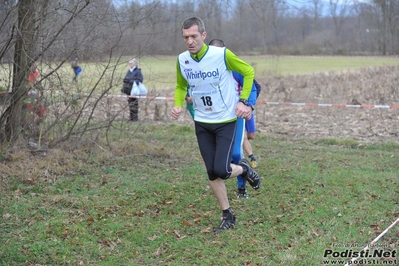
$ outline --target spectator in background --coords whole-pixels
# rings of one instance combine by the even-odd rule
[[[36,63],[32,63],[32,64],[29,70],[28,79],[28,83],[29,87],[28,92],[27,106],[26,104],[28,115],[28,124],[33,124],[37,125],[41,123],[43,121],[45,113],[46,113],[44,105],[40,103],[40,91],[38,90],[37,79],[39,75],[39,70],[38,72]]]
[[[132,87],[134,82],[138,85],[143,82],[143,76],[140,68],[138,68],[138,61],[134,58],[129,61],[129,69],[126,74],[124,79],[124,83],[129,85],[130,91]],[[130,122],[134,122],[138,121],[139,99],[136,97],[130,97],[130,92],[124,91],[125,93],[129,95],[128,101],[130,116]]]
[[[75,81],[76,83],[78,75],[81,73],[82,69],[78,64],[78,58],[74,58],[76,59],[72,60],[71,65],[72,68],[74,73],[73,81]]]
[[[36,63],[32,63],[32,64],[29,70],[28,80],[31,85],[32,83],[32,86],[36,85],[37,79],[39,75],[39,70],[38,72]]]

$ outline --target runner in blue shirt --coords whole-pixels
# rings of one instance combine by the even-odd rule
[[[236,131],[235,139],[234,143],[232,159],[233,163],[237,163],[243,158],[245,158],[243,151],[244,147],[244,151],[248,152],[248,147],[245,149],[244,142],[246,140],[248,141],[245,145],[250,145],[248,140],[245,135],[245,131],[249,132],[253,132],[256,130],[254,117],[253,111],[252,113],[251,119],[245,120],[242,118],[237,118]],[[238,186],[237,194],[237,198],[248,198],[249,196],[246,187],[246,181],[240,174],[237,178],[237,188]],[[256,103],[257,93],[257,89],[254,81],[250,95],[248,99],[248,106],[251,106],[252,112]],[[238,85],[238,95],[240,95],[242,87],[244,77],[240,74],[236,72],[233,72],[233,78],[237,81]],[[219,39],[214,39],[209,42],[209,46],[226,47],[223,41]],[[254,158],[252,153],[250,153],[251,164],[254,169],[253,163],[255,158]]]

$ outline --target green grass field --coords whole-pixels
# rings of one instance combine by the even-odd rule
[[[395,57],[265,57],[243,56],[241,58],[253,66],[255,70],[257,79],[262,80],[263,77],[272,75],[274,76],[301,75],[319,72],[339,71],[348,70],[354,70],[367,67],[399,65],[399,58]],[[175,68],[175,57],[166,57],[164,58],[144,58],[140,60],[140,66],[148,81],[149,87],[164,88],[174,88],[176,71]]]
[[[325,251],[344,252],[349,245],[353,251],[360,251],[398,217],[398,171],[397,156],[399,145],[394,143],[360,145],[355,141],[334,139],[316,140],[293,140],[259,135],[253,143],[259,162],[257,170],[262,178],[262,187],[259,191],[249,190],[250,199],[235,199],[236,180],[227,180],[231,205],[237,216],[237,229],[215,234],[211,229],[219,223],[220,212],[213,194],[207,184],[204,167],[199,155],[192,127],[172,125],[134,125],[134,139],[124,139],[116,135],[110,140],[121,145],[113,156],[94,147],[69,152],[55,151],[46,161],[35,159],[34,163],[26,163],[31,176],[20,176],[17,172],[2,180],[0,211],[0,265],[324,265],[334,257],[324,257]],[[399,227],[395,227],[387,233],[373,250],[397,251]],[[374,258],[379,263],[396,261],[396,257],[390,256],[385,258]],[[351,258],[339,257],[342,262]],[[9,167],[15,162],[8,162]]]
[[[399,59],[396,57],[291,57],[245,56],[240,57],[253,66],[258,80],[268,76],[302,75],[319,72],[354,70],[362,68],[380,66],[399,65]],[[83,71],[79,79],[79,84],[78,89],[86,91],[97,85],[101,88],[105,88],[112,87],[109,92],[114,93],[119,93],[122,80],[128,69],[127,59],[115,61],[98,63],[88,62],[82,62]],[[161,91],[174,89],[176,76],[176,57],[147,57],[139,59],[139,66],[143,71],[145,85],[154,93]],[[59,68],[54,82],[43,82],[45,89],[54,89],[52,84],[57,82],[62,79],[63,84],[71,84],[71,80],[73,76],[69,63],[68,62]],[[0,86],[5,87],[10,84],[8,78],[11,75],[7,75],[8,67],[4,65],[0,72]],[[42,76],[58,66],[52,62],[50,66],[39,62],[38,67]],[[76,88],[68,86],[68,90]]]
[[[236,183],[234,179],[226,181],[230,203],[237,217],[237,229],[213,234],[212,230],[220,221],[220,210],[207,182],[206,172],[197,145],[193,127],[175,123],[155,123],[131,124],[115,122],[104,137],[101,133],[91,141],[66,144],[44,153],[31,152],[24,147],[0,155],[0,265],[176,265],[305,265],[343,265],[352,258],[347,252],[360,251],[399,217],[398,161],[399,143],[390,141],[377,144],[359,142],[350,138],[294,139],[284,136],[271,136],[258,133],[252,145],[259,162],[257,170],[262,179],[262,188],[256,191],[249,189],[250,199],[236,199]],[[273,73],[277,75],[302,74],[318,71],[348,70],[376,65],[397,64],[398,59],[364,58],[248,58],[260,77]],[[370,257],[358,259],[357,265],[398,265],[399,224],[387,232],[370,251]],[[141,67],[150,85],[155,87],[174,82],[174,59],[168,58],[160,61],[153,59],[141,59]],[[105,65],[83,64],[86,73],[79,82],[80,89],[90,85],[103,69]],[[123,77],[124,67],[121,63],[117,68]],[[70,70],[65,66],[66,80]],[[112,149],[107,149],[107,143],[112,143]],[[330,252],[337,256],[325,255]]]

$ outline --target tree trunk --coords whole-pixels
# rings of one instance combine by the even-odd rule
[[[27,83],[28,69],[33,62],[33,58],[35,43],[34,45],[35,27],[35,12],[36,0],[26,0],[18,2],[18,28],[16,32],[16,40],[14,56],[13,71],[13,79],[11,97],[11,102],[5,118],[5,139],[13,144],[18,138],[22,129],[23,124],[26,113],[24,109],[24,100],[26,97],[28,88]]]

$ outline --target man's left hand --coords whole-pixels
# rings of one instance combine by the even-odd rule
[[[242,102],[238,102],[235,109],[235,113],[237,117],[239,117],[243,118],[247,120],[251,119],[252,115],[252,108],[248,106],[247,106],[243,103]]]

